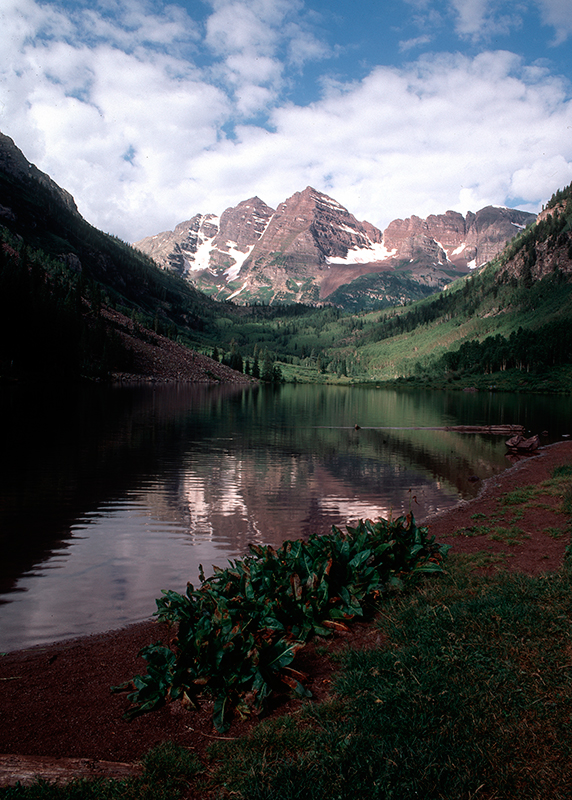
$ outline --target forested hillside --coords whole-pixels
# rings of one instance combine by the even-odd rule
[[[312,309],[295,306],[285,309],[251,309],[243,320],[217,319],[220,332],[231,329],[236,349],[249,354],[265,348],[276,358],[287,380],[360,382],[385,381],[440,387],[494,386],[514,390],[567,391],[572,390],[572,187],[555,192],[536,222],[521,233],[495,260],[439,293],[417,302],[378,312],[343,313],[339,308]]]
[[[355,355],[371,374],[386,380],[405,379],[432,385],[452,385],[469,382],[481,385],[499,383],[511,388],[524,385],[555,389],[564,378],[557,370],[572,365],[572,186],[553,195],[536,223],[527,228],[493,261],[467,278],[457,281],[446,290],[407,309],[397,309],[379,316],[377,322],[355,339]]]
[[[462,388],[467,386],[570,391],[572,387],[572,186],[556,192],[533,224],[521,232],[497,258],[436,294],[389,309],[368,310],[361,300],[353,312],[341,310],[334,302],[319,308],[300,304],[235,306],[232,302],[216,303],[124,242],[95,229],[80,216],[71,197],[31,166],[7,136],[0,139],[0,377],[65,379],[82,377],[108,379],[115,373],[132,374],[134,369],[160,372],[156,357],[142,358],[143,343],[155,347],[164,339],[208,357],[215,368],[226,366],[267,381],[393,382]]]
[[[380,311],[347,313],[334,306],[318,310],[298,305],[285,308],[252,307],[239,319],[229,309],[217,319],[219,352],[232,335],[234,348],[251,359],[262,352],[269,352],[287,380],[359,382],[388,381],[429,386],[465,387],[472,386],[559,391],[572,389],[568,368],[572,363],[572,242],[572,188],[557,191],[536,223],[525,229],[495,260],[440,292],[420,301]]]

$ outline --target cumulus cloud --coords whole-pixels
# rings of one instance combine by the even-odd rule
[[[304,4],[295,0],[212,0],[213,11],[206,23],[206,44],[220,59],[214,70],[214,74],[235,93],[237,100],[237,111],[244,116],[253,115],[277,102],[286,81],[286,70],[288,66],[302,67],[308,60],[322,59],[327,53],[327,48],[312,33],[298,16]]]
[[[112,0],[103,5],[77,5],[67,12],[55,4],[40,5],[33,0],[6,0],[0,15],[0,128],[14,139],[27,156],[73,194],[87,220],[130,241],[170,228],[196,212],[218,212],[256,193],[272,206],[309,184],[332,195],[357,215],[383,227],[395,216],[473,210],[490,203],[518,202],[519,207],[535,210],[557,188],[570,182],[572,158],[570,85],[537,65],[528,65],[509,51],[485,51],[474,57],[437,53],[398,67],[378,66],[359,81],[322,76],[320,97],[311,104],[299,105],[287,99],[289,89],[308,60],[323,61],[330,51],[307,21],[301,0],[212,0],[206,18],[193,20],[184,9],[145,0],[128,0],[114,16]],[[479,13],[470,18],[466,1],[466,25],[478,25]],[[541,1],[558,10],[557,0]]]
[[[415,9],[414,21],[420,29],[443,29],[452,23],[455,33],[466,40],[477,41],[491,41],[493,37],[508,36],[511,32],[521,29],[527,15],[532,15],[544,25],[554,29],[554,37],[551,44],[557,46],[565,42],[572,33],[572,4],[567,0],[447,0],[443,3],[432,0],[403,0]],[[406,41],[402,44],[407,45],[409,41],[415,45],[418,36]]]
[[[295,170],[288,144],[296,139],[304,146],[294,158],[311,182],[324,187],[355,213],[383,226],[393,217],[416,213],[422,216],[451,208],[461,211],[523,197],[533,206],[569,180],[572,145],[562,147],[567,128],[572,125],[572,108],[565,84],[544,72],[524,70],[518,57],[504,52],[492,52],[471,59],[458,55],[422,59],[404,69],[377,68],[363,82],[331,91],[329,97],[308,108],[286,107],[275,112],[276,138],[266,144],[267,160],[284,166],[286,172]],[[243,151],[262,158],[264,143],[257,135],[254,148],[247,138],[242,143]]]

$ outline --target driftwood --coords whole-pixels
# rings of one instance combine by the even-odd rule
[[[435,426],[429,427],[407,426],[373,427],[365,427],[364,430],[421,430],[444,431],[449,431],[465,433],[481,433],[501,435],[523,434],[525,429],[523,425],[509,424],[494,424],[492,425],[470,425],[448,426]],[[363,428],[357,423],[353,426],[355,430],[360,430]]]
[[[141,775],[143,771],[142,765],[126,763],[74,758],[57,758],[37,756],[0,755],[0,787],[12,786],[20,783],[25,786],[31,785],[39,778],[61,785],[76,779],[84,779],[107,778],[123,779]]]
[[[448,426],[444,428],[444,430],[470,433],[487,433],[500,435],[517,434],[523,434],[525,429],[523,425],[507,424],[500,424],[496,425],[476,425],[454,426]]]
[[[505,442],[506,446],[511,450],[521,453],[532,452],[539,448],[540,440],[538,434],[526,439],[521,435],[516,435]]]

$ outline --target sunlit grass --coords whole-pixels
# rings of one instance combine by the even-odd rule
[[[447,579],[428,582],[421,591],[384,606],[378,624],[391,642],[387,648],[348,652],[335,686],[337,699],[320,706],[309,705],[297,716],[262,724],[252,737],[230,744],[217,744],[213,750],[216,783],[227,788],[217,796],[269,800],[352,798],[470,798],[479,790],[482,797],[504,799],[568,798],[572,777],[572,749],[568,708],[572,698],[572,605],[569,572],[536,579],[502,573],[489,578],[477,577],[456,560]]]

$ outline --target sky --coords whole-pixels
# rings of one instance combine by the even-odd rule
[[[0,0],[0,130],[12,138],[28,159],[73,195],[83,216],[94,225],[129,242],[169,229],[198,213],[215,213],[256,195],[273,207],[309,185],[333,197],[355,215],[384,229],[392,219],[478,209],[493,203],[537,212],[556,190],[572,183],[572,2],[568,0],[355,0],[352,4],[338,0],[56,0]]]

